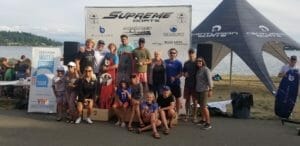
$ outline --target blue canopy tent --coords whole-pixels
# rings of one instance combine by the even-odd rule
[[[287,34],[283,32],[262,15],[245,0],[223,0],[215,10],[199,25],[192,31],[192,42],[193,48],[199,47],[199,44],[212,44],[212,51],[208,54],[201,54],[211,56],[211,70],[227,55],[232,51],[236,53],[249,67],[264,84],[269,91],[274,94],[276,92],[276,88],[267,70],[264,62],[262,53],[264,51],[274,56],[284,63],[288,63],[288,58],[283,48],[288,45],[296,48],[300,48],[298,43],[291,39]],[[205,47],[198,50],[206,52]]]

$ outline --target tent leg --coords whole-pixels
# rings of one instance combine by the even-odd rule
[[[233,57],[233,52],[231,49],[230,56],[230,89],[232,89],[232,71]]]

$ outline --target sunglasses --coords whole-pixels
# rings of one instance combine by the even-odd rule
[[[178,54],[175,52],[170,52],[170,54]]]
[[[92,70],[85,70],[85,72],[92,72]]]

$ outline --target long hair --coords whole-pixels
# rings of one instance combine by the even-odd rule
[[[207,66],[206,62],[203,57],[199,57],[195,60],[197,61],[195,62],[202,61],[202,65],[205,66]]]
[[[89,44],[87,43],[92,43],[93,45],[93,49],[95,46],[95,41],[94,40],[89,38],[89,39],[86,40],[85,45]]]
[[[108,46],[109,50],[111,46],[112,47],[115,47],[115,50],[111,53],[115,54],[117,50],[117,48],[116,44],[112,43],[111,42]]]

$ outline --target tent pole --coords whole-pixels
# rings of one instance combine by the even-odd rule
[[[232,89],[232,70],[233,56],[233,52],[231,48],[230,57],[230,89]]]

